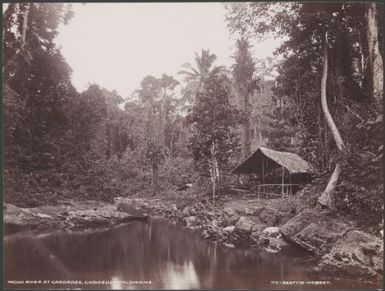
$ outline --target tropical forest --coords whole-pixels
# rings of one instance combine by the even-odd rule
[[[202,43],[173,73],[166,69],[161,73],[149,69],[128,95],[102,82],[89,82],[83,90],[74,83],[75,70],[55,39],[78,18],[76,6],[86,11],[94,6],[104,5],[105,9],[119,5],[128,10],[141,6],[144,12],[156,3],[91,3],[81,4],[11,2],[3,6],[2,19],[3,210],[4,232],[4,286],[8,288],[41,289],[63,288],[152,289],[334,289],[381,288],[383,281],[383,108],[384,5],[376,2],[284,2],[195,3],[195,8],[203,10],[212,5],[224,11],[220,20],[228,37],[232,40],[229,62],[224,62],[212,48]],[[87,33],[98,35],[98,46],[104,46],[107,60],[120,50],[113,38],[95,30]],[[260,57],[258,44],[270,39],[280,40],[279,44],[268,57]],[[158,50],[157,45],[145,47],[147,32],[139,25],[134,29],[142,29],[143,53],[135,58],[146,58],[145,53]],[[191,3],[157,3],[176,8],[167,14],[155,16],[171,19],[178,9]],[[162,31],[159,46],[181,36]],[[127,71],[127,78],[120,83],[130,82],[130,71],[140,71],[136,64],[126,67],[113,69]],[[129,32],[124,35],[114,34],[133,42]],[[107,18],[97,20],[101,23],[111,21]]]

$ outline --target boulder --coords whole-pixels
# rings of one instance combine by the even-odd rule
[[[233,208],[229,207],[227,207],[223,209],[223,221],[225,225],[233,225],[237,222],[240,217],[240,215],[236,213],[236,212]]]
[[[144,212],[143,208],[138,205],[133,204],[121,203],[120,203],[117,208],[118,211],[124,212],[130,214],[130,215],[139,216],[143,215],[145,211]]]
[[[280,231],[279,227],[266,227],[268,228],[264,229],[262,233],[271,237],[276,237],[280,236]]]
[[[223,228],[223,232],[229,234],[233,233],[235,229],[235,226],[228,226]]]
[[[269,244],[270,248],[277,250],[280,250],[284,248],[284,247],[288,247],[290,245],[281,237],[270,237],[269,240]]]
[[[191,209],[188,211],[190,211],[190,215],[192,216],[197,214],[197,209],[193,206],[189,208]]]
[[[256,246],[261,247],[263,247],[266,251],[270,251],[275,253],[279,251],[283,248],[289,245],[282,237],[280,233],[279,227],[266,227],[266,225],[257,225],[253,228],[254,230],[251,235],[251,239],[255,242]]]
[[[225,207],[223,210],[223,213],[229,216],[232,216],[236,214],[236,212],[233,208],[229,207]]]
[[[241,216],[238,220],[236,224],[235,223],[235,227],[239,230],[249,233],[251,233],[252,228],[254,224],[254,221],[249,217],[245,216]]]
[[[255,211],[255,215],[258,215],[260,221],[264,223],[269,226],[274,226],[278,225],[282,217],[282,216],[280,213],[273,209],[269,207],[265,207],[261,210],[263,211]]]
[[[293,236],[306,226],[308,225],[310,221],[314,221],[319,219],[319,213],[311,209],[304,211],[290,220],[286,222],[282,227],[281,225],[281,233],[285,236],[289,237]]]
[[[191,206],[186,206],[183,210],[182,212],[183,216],[194,216],[201,212],[199,208],[195,205]]]
[[[207,211],[207,214],[205,214],[209,217],[213,217],[217,215],[216,214],[214,211]]]
[[[228,248],[234,248],[235,247],[234,244],[230,243],[223,243],[224,246]]]
[[[320,264],[320,269],[327,272],[333,273],[338,272],[340,275],[352,278],[353,277],[374,277],[381,278],[383,271],[383,243],[382,239],[358,230],[354,230],[347,233],[334,244],[329,253],[325,254],[322,258]]]
[[[182,212],[182,215],[186,217],[189,216],[190,216],[190,210],[188,206],[184,208]]]
[[[252,229],[251,238],[253,241],[259,244],[259,240],[263,232],[263,231],[266,227],[266,225],[256,224],[254,224]]]
[[[185,217],[184,220],[186,224],[187,227],[191,227],[195,225],[197,221],[197,220],[196,216],[187,216],[189,217]]]
[[[254,215],[254,209],[246,207],[245,206],[244,213],[247,215]]]
[[[264,244],[265,248],[266,250],[266,248],[270,250],[279,251],[283,248],[290,245],[282,238],[279,227],[266,227],[268,228],[264,229],[259,239],[259,240],[262,245]]]
[[[152,201],[151,205],[146,199],[140,198],[129,198],[117,197],[115,198],[114,199],[114,203],[119,211],[125,212],[132,215],[140,215],[142,211],[143,212],[146,212],[150,210],[158,210],[161,208],[157,200]]]
[[[35,213],[32,208],[20,208],[14,205],[10,204],[4,203],[5,208],[4,209],[3,216],[4,234],[10,234],[16,232],[22,231],[22,230],[38,228],[41,223],[42,219],[38,217]]]
[[[226,236],[224,233],[222,228],[217,225],[217,223],[212,223],[210,224],[202,224],[201,226],[203,230],[203,231],[207,231],[207,232],[211,238],[216,240],[218,241],[222,241],[226,240]]]
[[[214,219],[211,221],[211,225],[214,227],[218,227],[217,228],[220,226],[220,222],[218,220]]]
[[[347,231],[351,230],[351,226],[338,217],[331,217],[329,212],[325,212],[321,213],[313,208],[309,210],[306,210],[290,220],[283,225],[280,230],[281,233],[285,239],[293,243],[319,255],[325,254],[332,246],[334,242],[344,235]]]

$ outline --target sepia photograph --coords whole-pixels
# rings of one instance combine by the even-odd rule
[[[384,234],[383,109],[384,6],[382,2],[313,1],[225,2],[10,2],[2,4],[3,235],[2,288],[9,290],[219,290],[382,290]]]

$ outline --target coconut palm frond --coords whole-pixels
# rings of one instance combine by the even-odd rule
[[[192,77],[195,76],[195,77],[198,76],[194,73],[188,71],[183,70],[176,72],[179,74],[184,74]]]
[[[226,73],[226,68],[223,66],[212,66],[217,58],[215,54],[210,53],[210,51],[202,49],[201,54],[195,53],[195,68],[189,63],[185,63],[181,66],[185,69],[180,71],[177,73],[186,75],[184,79],[187,84],[182,99],[194,103],[197,93],[202,89],[202,85],[206,79],[210,76],[222,73]]]
[[[190,63],[186,63],[182,65],[182,67],[188,70],[193,72],[195,75],[199,76],[200,74],[200,72],[193,67]]]

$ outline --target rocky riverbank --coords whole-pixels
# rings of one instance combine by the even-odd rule
[[[257,199],[239,200],[226,202],[216,207],[204,200],[193,205],[183,206],[176,203],[168,205],[158,201],[139,199],[116,198],[115,203],[119,210],[134,214],[155,215],[183,223],[187,228],[198,230],[203,238],[222,243],[225,247],[236,248],[262,248],[271,252],[279,252],[291,244],[298,246],[312,253],[318,265],[313,271],[322,273],[325,277],[355,278],[372,282],[381,283],[383,279],[383,245],[382,238],[371,235],[359,229],[350,221],[334,212],[312,208],[301,208],[293,201],[274,199],[257,201]]]
[[[124,212],[116,211],[116,205],[94,201],[63,201],[59,204],[54,206],[42,206],[31,208],[21,208],[8,203],[3,204],[4,235],[25,231],[40,233],[48,232],[58,230],[79,230],[81,229],[112,225],[138,219],[143,219],[143,217],[138,217]]]
[[[296,245],[312,253],[314,257],[318,262],[318,266],[314,271],[341,277],[360,277],[372,282],[382,282],[383,263],[383,243],[381,237],[376,237],[356,228],[354,224],[343,217],[328,211],[321,211],[317,209],[305,208],[299,204],[295,197],[288,200],[274,199],[265,200],[249,199],[242,199],[223,201],[215,206],[205,199],[193,204],[188,204],[178,201],[168,201],[163,199],[129,198],[117,197],[114,204],[92,201],[81,202],[65,201],[55,206],[44,206],[33,208],[19,208],[10,204],[4,204],[4,229],[6,234],[21,231],[49,232],[55,230],[76,230],[100,226],[106,226],[136,220],[146,220],[149,216],[165,218],[171,221],[181,223],[188,228],[198,231],[203,238],[218,242],[227,247],[232,248],[264,249],[270,252],[278,252],[292,244]]]
[[[176,204],[168,204],[163,201],[157,200],[148,201],[141,198],[136,199],[122,198],[116,198],[115,201],[118,210],[137,215],[147,215],[163,217],[170,220],[179,222],[189,228],[200,232],[203,238],[219,242],[228,247],[246,248],[250,248],[266,247],[267,250],[274,252],[288,245],[281,237],[278,226],[284,221],[289,219],[293,215],[287,212],[281,212],[273,208],[273,204],[282,200],[259,201],[255,200],[241,200],[226,202],[218,206],[214,206],[206,200],[190,205]]]

